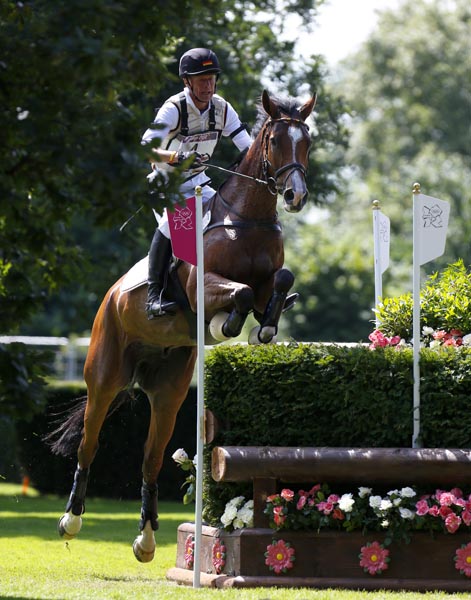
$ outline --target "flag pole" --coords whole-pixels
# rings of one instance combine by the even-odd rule
[[[374,248],[374,270],[375,292],[375,308],[378,306],[380,298],[382,297],[382,284],[381,255],[380,232],[380,224],[379,220],[380,202],[377,200],[373,200],[373,226]],[[378,316],[376,314],[376,329],[378,329],[380,324]]]
[[[204,362],[205,358],[204,351],[205,342],[204,297],[204,264],[202,201],[202,187],[197,185],[195,189],[196,203],[196,243],[197,269],[197,411],[196,482],[195,509],[195,537],[193,575],[193,588],[200,588],[202,528],[203,463],[204,427]]]
[[[420,239],[419,235],[420,219],[420,204],[417,199],[421,192],[419,183],[414,183],[413,188],[413,425],[412,448],[420,448],[420,363],[420,278]]]

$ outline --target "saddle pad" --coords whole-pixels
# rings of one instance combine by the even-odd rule
[[[148,256],[146,256],[137,263],[125,274],[120,286],[121,291],[124,292],[137,288],[147,283],[148,271]]]

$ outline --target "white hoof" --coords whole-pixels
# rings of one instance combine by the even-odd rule
[[[58,526],[59,535],[63,538],[67,540],[73,539],[79,532],[82,526],[82,518],[79,516],[73,514],[69,511],[62,516],[59,521]]]
[[[248,339],[248,343],[253,345],[257,345],[269,343],[276,343],[276,327],[267,327],[261,328],[260,326],[256,326],[250,331]]]
[[[139,562],[146,563],[151,562],[154,557],[156,547],[154,533],[151,526],[150,521],[147,521],[140,535],[135,540],[133,544],[133,551],[136,558]]]
[[[221,342],[226,341],[232,338],[225,336],[222,329],[224,324],[229,316],[229,313],[221,311],[214,315],[209,324],[209,331],[212,337],[216,340]]]

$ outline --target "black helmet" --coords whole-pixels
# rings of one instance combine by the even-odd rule
[[[188,76],[206,73],[212,73],[219,74],[221,70],[217,56],[212,50],[204,48],[193,48],[183,54],[180,60],[179,67],[179,75],[182,79]]]

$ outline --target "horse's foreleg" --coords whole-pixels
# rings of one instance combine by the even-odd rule
[[[205,273],[205,301],[206,309],[215,313],[210,323],[209,329],[212,336],[215,340],[223,341],[233,337],[237,337],[240,333],[249,313],[253,310],[254,304],[254,294],[252,288],[247,285],[232,281],[214,273]],[[232,307],[230,312],[223,311],[228,307]]]
[[[252,343],[270,343],[277,334],[279,320],[284,309],[287,296],[294,282],[294,276],[288,269],[280,269],[275,276],[273,293],[267,305],[260,322],[260,327],[255,329],[251,334],[249,341]]]
[[[144,449],[142,498],[141,518],[139,524],[140,535],[134,540],[133,549],[136,558],[141,562],[149,562],[153,559],[155,550],[155,540],[154,533],[158,528],[158,492],[157,479],[163,463],[164,453],[173,433],[177,414],[186,397],[193,373],[196,356],[196,348],[183,347],[174,350],[169,353],[168,357],[160,366],[153,386],[147,385],[145,390],[149,398],[151,406],[151,415],[148,435]]]

